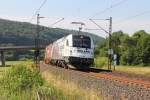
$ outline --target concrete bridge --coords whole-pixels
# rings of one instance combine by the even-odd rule
[[[5,66],[5,57],[4,52],[9,51],[19,51],[32,50],[36,50],[36,47],[34,46],[10,46],[8,47],[0,47],[0,52],[1,56],[0,59],[1,57],[1,62],[2,66]],[[41,46],[41,45],[37,48],[41,49],[45,49],[46,46]]]

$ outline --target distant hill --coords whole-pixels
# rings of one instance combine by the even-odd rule
[[[36,25],[24,22],[11,21],[9,20],[0,19],[0,46],[13,45],[34,45],[35,38],[36,34]],[[62,37],[72,33],[73,34],[77,33],[77,31],[61,29],[59,28],[50,28],[42,26],[40,26],[40,43],[43,44],[47,44],[56,40]],[[99,42],[104,41],[104,38],[100,37],[96,35],[94,35],[90,33],[83,32],[80,34],[87,34],[91,36],[93,38],[94,42],[94,43],[98,43]]]

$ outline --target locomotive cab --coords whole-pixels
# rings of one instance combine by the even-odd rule
[[[69,54],[67,58],[68,58],[68,63],[76,67],[77,66],[83,67],[84,66],[88,67],[93,64],[94,60],[93,57],[94,59],[94,55],[93,51],[94,47],[92,39],[88,36],[82,35],[72,35],[72,37],[70,37],[70,43],[68,39],[66,42],[67,47],[68,46],[70,50],[69,49]]]

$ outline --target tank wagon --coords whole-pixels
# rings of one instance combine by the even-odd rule
[[[84,35],[71,34],[59,39],[51,44],[50,44],[46,47],[45,54],[45,58],[44,60],[46,64],[54,64],[62,67],[69,68],[67,67],[72,68],[81,69],[88,68],[93,64],[94,60],[94,46],[92,38],[88,36]]]

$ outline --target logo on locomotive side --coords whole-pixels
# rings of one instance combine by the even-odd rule
[[[90,51],[86,50],[77,50],[77,52],[82,53],[90,53]]]

